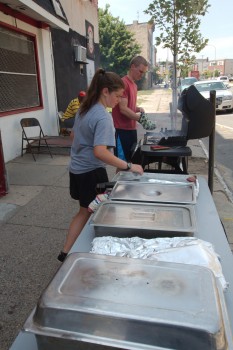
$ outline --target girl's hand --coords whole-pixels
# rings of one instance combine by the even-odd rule
[[[144,171],[143,170],[142,166],[137,164],[133,164],[132,162],[130,171],[132,172],[139,173],[141,175],[142,175]]]

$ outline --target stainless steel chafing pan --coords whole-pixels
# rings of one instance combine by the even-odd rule
[[[117,181],[110,194],[109,199],[114,200],[127,201],[152,202],[175,203],[192,204],[196,203],[196,197],[193,183],[181,183],[183,184],[171,183],[168,184],[164,183],[142,182],[137,182],[137,183],[130,181]]]
[[[174,204],[170,204],[154,203],[154,204],[135,202],[106,201],[102,203],[94,214],[90,222],[94,227],[96,236],[102,236],[107,235],[119,237],[130,237],[137,236],[145,238],[149,238],[169,236],[180,236],[193,235],[196,228],[195,212],[193,206]]]
[[[79,349],[100,350],[115,349],[148,350],[176,349],[183,350],[224,350],[231,349],[231,336],[226,331],[229,327],[224,302],[224,298],[216,283],[214,276],[210,270],[199,266],[151,261],[147,260],[123,258],[81,253],[72,253],[65,261],[41,297],[36,308],[24,325],[24,331],[36,334],[39,350],[70,350]]]

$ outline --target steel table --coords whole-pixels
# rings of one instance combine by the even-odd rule
[[[197,221],[197,229],[194,236],[198,238],[212,243],[216,252],[220,256],[223,273],[227,282],[229,282],[229,287],[224,294],[232,333],[233,333],[233,275],[232,271],[233,265],[233,256],[215,206],[213,199],[209,190],[208,185],[204,177],[198,177],[200,189],[197,201],[195,205],[195,210]],[[71,249],[71,252],[88,252],[92,249],[91,244],[95,236],[93,227],[88,222],[85,226],[83,230]],[[42,350],[37,347],[36,337],[32,334],[21,331],[10,348],[9,350]],[[182,175],[174,175],[179,181],[179,176],[184,176]]]
[[[188,157],[192,155],[192,152],[189,146],[174,146],[164,150],[152,150],[150,145],[142,145],[141,148],[141,154],[142,164],[143,168],[150,163],[159,162],[159,169],[154,171],[163,172],[161,168],[162,163],[164,157],[175,158],[180,158],[182,163],[182,164],[183,171],[177,170],[174,171],[178,173],[188,174]]]

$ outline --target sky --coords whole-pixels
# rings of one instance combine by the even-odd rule
[[[196,58],[209,58],[209,60],[233,58],[233,0],[209,0],[210,7],[207,14],[203,17],[201,17],[201,22],[200,31],[203,37],[209,40],[209,45],[204,48],[201,52],[196,54]],[[143,12],[153,0],[98,0],[98,7],[104,8],[106,4],[110,5],[110,11],[113,16],[118,18],[126,23],[124,24],[132,24],[134,20],[138,20],[139,23],[147,22],[151,17]],[[157,61],[172,60],[172,54],[166,49],[158,47]],[[155,27],[154,38],[156,34],[156,23]]]

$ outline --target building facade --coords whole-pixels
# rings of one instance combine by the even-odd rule
[[[148,89],[152,87],[153,83],[153,70],[155,66],[156,54],[156,50],[153,44],[153,37],[154,27],[155,29],[154,23],[139,23],[136,20],[132,22],[134,23],[126,25],[127,29],[128,30],[133,33],[136,41],[140,46],[141,48],[141,55],[148,61],[149,65],[149,69],[145,80],[144,81],[143,87],[144,89]]]
[[[218,75],[226,75],[228,76],[233,75],[233,59],[217,59],[216,61],[214,60],[209,61],[208,70],[214,73],[214,72],[218,71]]]
[[[91,81],[96,69],[99,65],[99,42],[98,19],[98,4],[97,0],[59,0],[69,21],[69,32],[65,32],[59,29],[52,28],[51,32],[54,57],[54,65],[56,81],[56,87],[58,110],[64,112],[71,99],[77,97],[79,91],[86,90]]]
[[[193,68],[199,72],[201,76],[205,71],[208,71],[212,73],[212,76],[217,75],[217,76],[222,75],[230,76],[233,75],[233,59],[223,59],[209,60],[205,58],[206,59],[196,59],[196,61]]]
[[[99,51],[97,0],[10,0],[6,2],[0,0],[0,127],[5,163],[21,154],[21,134],[20,119],[27,117],[37,117],[46,135],[58,136],[58,124],[57,111],[65,109],[72,98],[76,97],[79,90],[86,90],[88,83],[91,79],[98,64]]]

